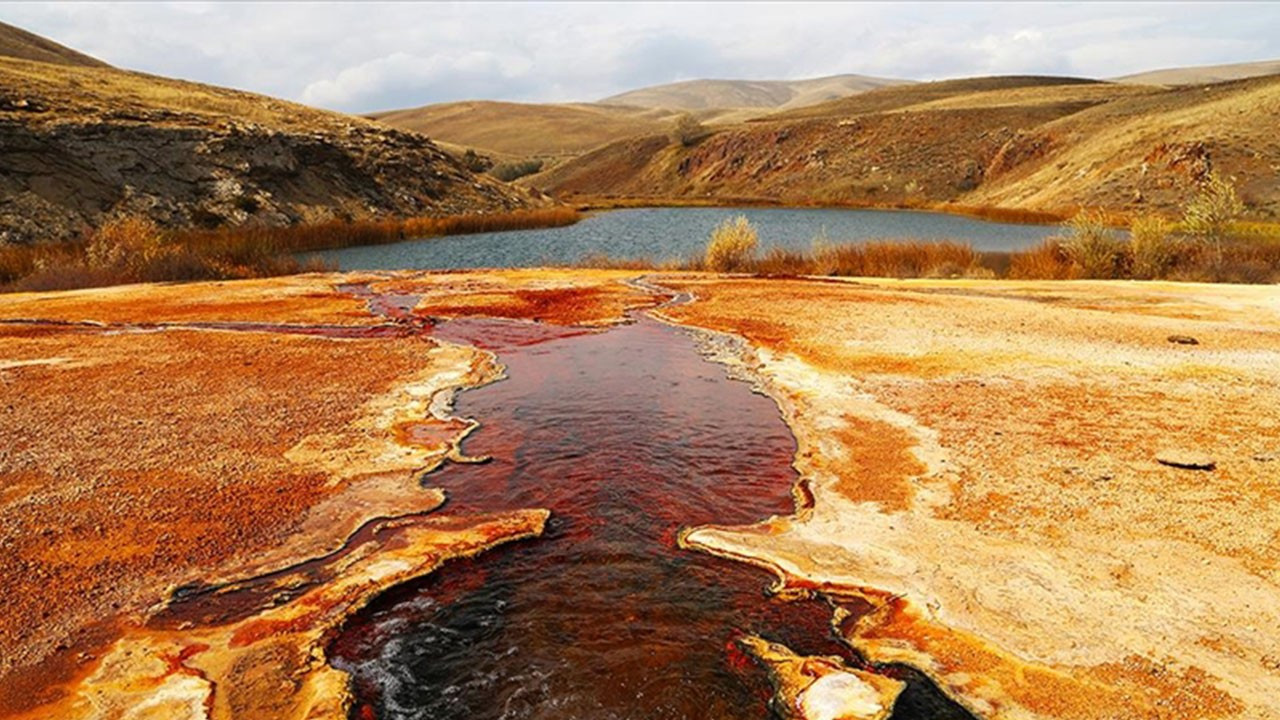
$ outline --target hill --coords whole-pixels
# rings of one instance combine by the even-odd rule
[[[743,122],[770,113],[800,108],[885,86],[906,82],[856,75],[841,75],[797,81],[698,80],[639,89],[591,103],[541,104],[488,101],[451,102],[369,114],[369,118],[403,129],[422,132],[456,153],[471,149],[500,161],[533,158],[557,161],[573,157],[606,144],[638,137],[669,133],[678,117],[689,113],[706,124],[723,125]]]
[[[1063,215],[1085,205],[1127,212],[1172,211],[1186,201],[1194,182],[1212,168],[1240,178],[1242,195],[1256,218],[1274,218],[1280,211],[1280,146],[1269,119],[1280,113],[1280,78],[1263,78],[1203,86],[1167,88],[1066,78],[1005,77],[972,79],[885,88],[720,129],[689,148],[652,136],[615,143],[528,179],[529,184],[564,197],[747,199],[775,202],[925,207],[952,204],[1003,207]]]
[[[1214,83],[1269,75],[1280,74],[1280,60],[1202,66],[1161,69],[1118,77],[1115,81],[1120,82],[1159,85],[1189,85]]]
[[[420,134],[249,93],[98,66],[77,66],[0,57],[0,189],[0,243],[70,239],[116,215],[144,215],[167,227],[206,227],[247,224],[284,225],[333,219],[367,219],[398,215],[453,214],[512,209],[542,202],[525,191],[472,173]]]
[[[650,111],[641,108],[580,104],[532,104],[486,101],[466,101],[431,105],[417,108],[376,113],[368,117],[393,126],[422,133],[453,145],[470,148],[485,154],[509,157],[559,157],[575,155],[603,144],[627,137],[664,132],[674,118],[674,114],[666,111]]]
[[[779,109],[800,107],[850,95],[881,87],[902,84],[909,81],[871,77],[853,74],[846,74],[811,79],[772,81],[702,79],[652,86],[626,92],[600,100],[600,104],[663,108],[691,111],[725,108]]]
[[[46,38],[0,21],[0,57],[8,57],[64,65],[92,67],[109,67],[106,63],[97,59],[66,47]]]

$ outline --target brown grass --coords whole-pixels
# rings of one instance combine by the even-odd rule
[[[1280,282],[1280,243],[1256,241],[1238,238],[1224,243],[1219,250],[1203,243],[1183,242],[1174,245],[1158,268],[1135,261],[1133,244],[1119,246],[1113,272],[1109,277],[1115,279],[1162,279],[1197,282],[1219,282],[1264,284]],[[1087,276],[1082,267],[1074,261],[1061,240],[1051,237],[1034,248],[1012,253],[1008,277],[1020,279],[1071,279]]]
[[[73,244],[0,247],[0,291],[54,290],[141,282],[178,281],[263,277],[333,269],[318,261],[298,261],[295,254],[350,246],[389,243],[408,239],[568,225],[580,219],[572,208],[557,207],[492,214],[412,218],[362,222],[331,222],[285,227],[251,227],[166,231],[141,218],[125,218],[112,221]]]
[[[757,256],[753,255],[733,267],[735,272],[782,277],[808,275],[886,277],[993,277],[1007,265],[1007,254],[977,252],[968,243],[901,240],[828,245],[817,243],[809,250],[774,247]],[[621,259],[595,254],[578,261],[578,266],[596,269],[659,270],[681,270],[704,271],[713,270],[704,255],[658,263],[646,258]]]

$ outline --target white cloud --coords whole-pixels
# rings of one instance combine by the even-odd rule
[[[364,111],[475,97],[536,101],[590,100],[643,85],[697,77],[786,78],[850,72],[927,79],[996,73],[1053,73],[1107,77],[1158,67],[1280,58],[1280,4],[967,3],[904,4],[552,3],[203,3],[21,3],[0,5],[0,18],[124,67],[262,92],[341,110]]]
[[[305,103],[325,107],[357,107],[387,109],[394,107],[400,98],[442,96],[484,98],[510,92],[511,86],[527,82],[534,65],[530,57],[473,50],[453,55],[439,54],[423,57],[404,52],[397,52],[342,69],[333,77],[312,82],[303,89],[300,99]]]

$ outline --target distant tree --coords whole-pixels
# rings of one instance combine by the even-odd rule
[[[671,134],[672,141],[686,147],[691,146],[711,132],[693,115],[685,112],[676,119]]]

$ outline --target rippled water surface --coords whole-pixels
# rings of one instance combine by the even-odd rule
[[[842,654],[828,629],[830,609],[820,601],[788,603],[763,595],[770,577],[755,568],[676,548],[676,534],[684,526],[708,522],[744,523],[791,511],[793,439],[772,402],[700,357],[685,334],[647,319],[602,333],[548,333],[546,328],[470,319],[441,325],[438,333],[494,349],[508,368],[509,379],[460,395],[457,412],[482,419],[483,425],[465,444],[467,453],[493,455],[488,465],[448,465],[427,480],[446,489],[450,500],[443,512],[457,513],[544,506],[553,512],[546,536],[448,564],[437,573],[382,597],[353,620],[330,649],[336,665],[353,673],[360,701],[353,712],[358,717],[484,720],[488,718],[678,718],[767,718],[768,683],[763,671],[734,649],[734,637],[752,631],[806,653]]]
[[[317,256],[338,264],[341,269],[372,269],[510,267],[572,264],[595,253],[617,258],[645,258],[658,261],[701,253],[710,231],[721,221],[739,214],[746,215],[759,230],[762,249],[774,246],[807,249],[821,232],[832,242],[889,239],[956,240],[969,242],[979,250],[1009,250],[1027,247],[1060,230],[1054,226],[993,223],[945,213],[833,209],[733,208],[646,208],[593,213],[575,225],[559,228],[491,233],[420,240],[386,245],[356,247],[318,253]]]

